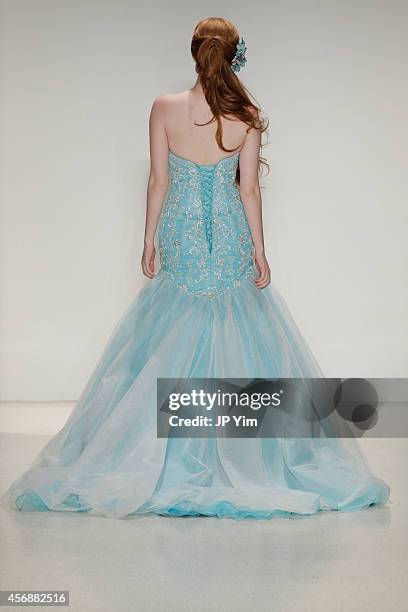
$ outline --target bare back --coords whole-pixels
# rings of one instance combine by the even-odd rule
[[[215,136],[218,122],[214,121],[207,125],[195,125],[195,123],[202,124],[207,123],[213,116],[210,108],[201,89],[193,87],[189,90],[174,94],[167,94],[167,111],[165,117],[165,128],[167,136],[169,149],[175,154],[201,164],[210,164],[215,163],[221,159],[234,153],[243,146],[247,133],[247,125],[233,117],[231,119],[221,118],[223,131],[223,144],[228,149],[235,149],[229,153],[219,148]]]
[[[248,125],[235,117],[221,117],[223,132],[223,144],[230,152],[223,151],[218,145],[215,136],[217,128],[217,121],[203,125],[214,117],[206,100],[201,86],[197,80],[196,84],[189,90],[173,94],[167,94],[156,98],[152,106],[149,121],[150,154],[151,162],[149,181],[164,186],[168,181],[168,158],[169,150],[178,156],[203,165],[210,165],[239,152],[240,186],[241,194],[259,192],[258,167],[261,140],[260,130],[252,128],[248,131]]]

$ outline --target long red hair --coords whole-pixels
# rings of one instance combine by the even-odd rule
[[[195,27],[191,43],[191,52],[196,64],[196,72],[198,73],[205,97],[211,109],[213,116],[208,123],[198,125],[207,125],[213,121],[217,121],[216,140],[220,148],[226,152],[232,152],[237,149],[227,149],[223,143],[223,134],[221,117],[232,116],[247,124],[247,132],[251,129],[258,129],[261,133],[267,131],[268,121],[260,115],[261,110],[232,69],[231,64],[236,52],[236,45],[241,40],[237,29],[228,19],[211,17],[200,21]],[[264,157],[259,157],[259,171],[263,167],[270,168]],[[239,183],[239,169],[236,176]]]

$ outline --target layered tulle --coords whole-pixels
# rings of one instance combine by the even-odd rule
[[[165,271],[161,271],[130,305],[113,332],[95,369],[65,426],[44,448],[27,471],[11,485],[4,498],[15,508],[25,510],[85,511],[117,518],[148,513],[171,515],[198,515],[264,518],[290,513],[311,514],[321,510],[353,510],[388,501],[389,491],[387,484],[373,475],[356,441],[352,439],[320,438],[253,438],[249,439],[211,438],[161,439],[156,436],[157,377],[187,378],[320,377],[322,373],[297,328],[283,299],[273,287],[260,291],[249,278],[225,294],[210,298],[198,297],[178,287]]]

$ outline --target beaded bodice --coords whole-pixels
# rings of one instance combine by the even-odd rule
[[[235,178],[240,153],[224,158],[214,165],[201,165],[169,152],[169,170],[170,182],[160,221],[159,234],[159,250],[162,270],[181,288],[196,295],[203,295],[213,297],[230,289],[240,283],[242,279],[256,276],[252,238]]]

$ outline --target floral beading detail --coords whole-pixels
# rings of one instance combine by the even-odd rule
[[[172,278],[179,287],[195,295],[216,296],[237,286],[242,279],[256,277],[256,271],[252,238],[235,178],[239,154],[226,157],[216,164],[210,165],[200,165],[169,152],[170,185],[161,216],[159,231],[159,250],[162,269]]]

